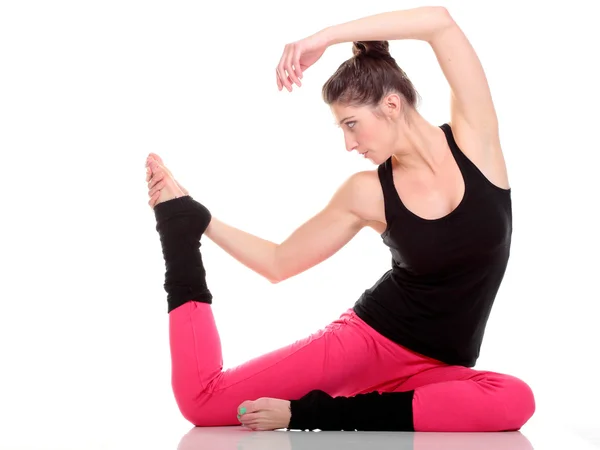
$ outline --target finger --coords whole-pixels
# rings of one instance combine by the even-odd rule
[[[303,75],[300,63],[301,50],[299,49],[298,48],[294,54],[293,63],[295,71],[296,74],[299,79],[303,79]]]
[[[282,69],[284,62],[285,64],[287,49],[288,49],[288,45],[286,45],[283,52],[279,62],[278,63],[276,67],[276,70],[278,74],[279,78],[283,84],[284,77],[283,76]]]
[[[161,157],[155,153],[150,153],[149,156],[150,156],[158,162],[159,164],[164,165],[163,161]]]
[[[285,71],[282,64],[282,66],[278,67],[278,72],[279,78],[282,84],[287,90],[291,92],[291,83]]]
[[[280,80],[279,73],[278,75],[278,71],[276,68],[276,76],[278,89],[280,92],[283,88],[283,86]]]
[[[160,192],[158,193],[156,193],[153,197],[149,199],[148,204],[151,206],[153,209],[157,202],[159,197],[160,197]]]
[[[293,65],[295,53],[293,46],[288,53],[286,60],[286,63],[285,67],[289,77],[293,83],[294,83],[298,86],[302,86],[300,81],[297,77],[294,68],[292,67]]]
[[[152,171],[155,172],[162,172],[166,174],[170,174],[170,172],[164,165],[154,161],[151,166]]]
[[[154,196],[155,193],[160,192],[160,190],[164,188],[165,184],[165,182],[163,181],[161,181],[155,185],[149,192],[148,194],[150,197]]]
[[[148,183],[147,185],[148,189],[152,189],[155,185],[157,183],[165,178],[164,173],[160,172],[156,173],[154,175]]]
[[[149,168],[147,166],[146,171],[146,182],[148,182],[150,180],[151,176],[151,172]]]
[[[287,74],[286,73],[285,69],[285,65],[287,61],[289,49],[289,43],[285,48],[284,52],[281,58],[278,66],[278,70],[279,76],[284,86],[291,92],[291,83],[289,83]]]
[[[165,175],[164,172],[160,171],[159,171],[155,173],[154,174],[151,179],[148,183],[148,189],[149,189],[153,188],[155,184],[164,179]]]

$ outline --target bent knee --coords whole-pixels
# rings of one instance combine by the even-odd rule
[[[183,396],[179,395],[175,397],[180,412],[184,418],[195,426],[203,426],[203,418],[200,412],[199,404],[198,399],[190,396]]]
[[[504,380],[504,388],[503,390],[506,395],[505,400],[507,403],[507,430],[519,430],[533,415],[536,409],[535,397],[530,386],[521,379],[511,376],[505,376]]]
[[[195,426],[203,426],[207,419],[206,409],[206,404],[210,396],[204,389],[197,388],[190,383],[181,383],[173,385],[173,392],[176,403],[181,414],[184,418]]]
[[[223,402],[220,397],[202,393],[204,394],[193,396],[177,396],[176,401],[179,408],[180,412],[185,419],[196,427],[236,426],[240,424],[235,420],[236,414],[235,408],[230,408],[224,409],[223,405],[230,402]]]
[[[204,407],[200,407],[196,404],[188,403],[181,403],[179,406],[179,410],[183,417],[195,427],[206,427],[221,426],[223,425],[219,420],[215,421],[216,417],[209,410],[209,408]]]

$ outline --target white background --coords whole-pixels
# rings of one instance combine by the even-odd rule
[[[305,73],[302,89],[278,92],[274,71],[286,43],[301,39],[327,26],[385,11],[429,5],[418,1],[225,2],[201,6],[201,2],[113,1],[11,1],[0,3],[0,175],[2,180],[0,318],[0,448],[25,448],[36,440],[36,448],[123,448],[139,430],[156,430],[151,442],[170,449],[191,426],[180,415],[171,392],[163,259],[147,195],[144,162],[149,151],[161,155],[178,180],[220,220],[274,242],[282,242],[296,227],[324,207],[341,182],[356,171],[376,168],[370,161],[345,151],[342,133],[320,95],[322,84],[351,53],[350,42],[329,48],[319,62]],[[477,368],[514,374],[528,382],[536,394],[537,412],[526,427],[553,422],[589,434],[600,427],[598,372],[598,215],[598,115],[597,23],[590,2],[528,2],[448,1],[436,3],[447,7],[475,47],[487,73],[501,125],[501,135],[513,196],[514,229],[511,259],[488,324]],[[390,253],[374,230],[366,229],[327,262],[275,286],[240,264],[206,238],[202,248],[227,368],[303,337],[337,318],[390,267]],[[449,121],[449,89],[430,47],[422,41],[391,41],[391,52],[423,97],[419,110],[434,125]]]

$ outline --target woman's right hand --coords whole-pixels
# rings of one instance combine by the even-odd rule
[[[280,91],[285,87],[291,92],[293,83],[300,87],[302,82],[300,80],[303,76],[303,72],[315,63],[323,54],[328,46],[327,42],[322,34],[317,33],[304,39],[286,45],[282,56],[276,70],[277,83]]]

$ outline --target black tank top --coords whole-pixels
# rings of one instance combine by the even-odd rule
[[[385,245],[389,247],[392,255],[392,268],[358,299],[353,308],[360,318],[385,337],[413,351],[451,365],[474,366],[478,357],[487,321],[509,259],[512,230],[511,190],[498,187],[491,183],[457,146],[450,125],[445,123],[442,128],[464,180],[465,192],[460,204],[450,213],[442,218],[430,220],[417,216],[404,206],[393,183],[391,157],[377,168],[383,190],[387,228],[381,236]]]

